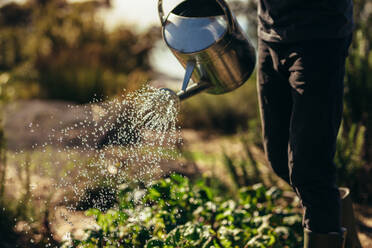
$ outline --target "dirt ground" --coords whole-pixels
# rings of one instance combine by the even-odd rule
[[[356,215],[358,228],[359,233],[358,234],[360,240],[363,248],[372,248],[372,207],[370,206],[363,205],[359,205],[355,204],[354,207]]]

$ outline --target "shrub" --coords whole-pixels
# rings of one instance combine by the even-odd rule
[[[282,192],[276,188],[266,189],[263,185],[258,184],[240,189],[238,199],[230,199],[219,196],[217,191],[207,186],[203,179],[193,184],[186,178],[179,175],[173,175],[168,178],[160,180],[155,183],[146,190],[138,189],[134,190],[130,187],[126,186],[120,191],[118,208],[103,212],[97,209],[90,209],[85,213],[90,216],[94,216],[98,225],[96,229],[86,230],[86,238],[82,240],[73,239],[70,243],[65,243],[63,247],[144,247],[148,248],[159,247],[169,248],[176,247],[278,247],[301,247],[301,216],[293,210],[292,206],[279,206],[277,202]]]
[[[256,87],[256,80],[254,74],[245,84],[235,91],[221,95],[212,95],[204,93],[197,95],[182,103],[182,109],[180,118],[183,127],[201,130],[212,130],[221,133],[235,133],[240,129],[246,130],[248,127],[248,122],[252,120],[258,119],[258,111]]]
[[[0,7],[0,82],[1,80],[1,72],[6,72],[9,77],[8,87],[12,86],[14,98],[26,98],[41,97],[51,99],[57,99],[85,103],[97,98],[111,97],[124,89],[135,89],[150,79],[151,66],[149,60],[149,54],[158,35],[158,30],[151,30],[137,35],[130,26],[125,26],[109,31],[104,28],[103,22],[98,19],[97,15],[102,5],[95,1],[86,1],[82,3],[70,3],[66,1],[50,0],[43,3],[36,1],[28,1],[22,4],[10,3]]]

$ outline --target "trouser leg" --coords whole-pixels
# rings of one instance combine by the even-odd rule
[[[304,226],[312,231],[317,233],[340,232],[340,198],[338,189],[336,185],[336,169],[333,162],[337,137],[342,115],[343,82],[347,43],[347,39],[336,39],[332,40],[323,40],[301,43],[290,58],[293,62],[289,67],[290,76],[289,81],[292,87],[292,95],[293,103],[290,124],[289,147],[289,166],[291,183],[301,200],[304,210]]]
[[[277,55],[274,50],[269,47],[265,42],[259,41],[258,47],[259,51],[258,62],[258,67],[257,86],[260,109],[263,135],[263,140],[265,151],[269,164],[277,175],[289,183],[288,155],[289,128],[292,104],[291,89],[286,78],[278,71],[279,64],[279,60]]]
[[[336,140],[342,114],[343,82],[345,57],[350,38],[343,39],[323,40],[284,45],[259,42],[258,79],[258,90],[265,150],[270,165],[279,176],[290,183],[300,198],[304,209],[304,226],[314,232],[321,233],[340,232],[340,199],[336,183],[335,166],[333,162]]]

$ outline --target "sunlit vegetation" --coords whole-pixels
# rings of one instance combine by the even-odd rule
[[[70,156],[52,146],[44,147],[53,159],[38,149],[29,148],[19,153],[9,149],[6,138],[10,135],[3,127],[5,122],[3,113],[9,103],[21,100],[40,99],[47,101],[67,101],[78,105],[89,102],[94,98],[110,98],[122,94],[123,89],[134,91],[153,77],[149,56],[156,42],[160,37],[160,29],[154,28],[138,34],[132,27],[124,25],[114,30],[106,30],[97,14],[100,9],[109,7],[110,1],[86,1],[71,3],[64,0],[29,0],[22,3],[8,3],[0,7],[0,247],[11,247],[119,247],[184,247],[300,247],[302,239],[299,206],[295,196],[286,193],[291,188],[274,175],[265,163],[262,145],[254,76],[242,87],[231,93],[219,96],[201,94],[182,103],[180,118],[182,127],[195,130],[201,135],[193,140],[195,148],[189,144],[178,147],[181,156],[169,155],[177,157],[179,164],[191,165],[196,168],[188,175],[191,179],[177,174],[160,179],[149,185],[118,182],[114,187],[106,184],[104,179],[89,182],[91,187],[79,188],[87,201],[82,202],[72,197],[66,201],[58,194],[51,180],[68,177],[72,184],[77,184],[79,169],[89,170],[88,177],[100,174],[99,168],[88,167],[92,160],[87,154]],[[354,0],[355,10],[355,30],[346,65],[344,117],[336,149],[335,163],[337,167],[339,185],[350,187],[355,201],[369,204],[372,200],[371,168],[372,159],[372,5],[368,0]],[[67,208],[68,203],[77,206],[75,214],[80,216],[89,215],[94,225],[86,226],[82,236],[63,242],[54,224],[58,210]],[[254,1],[235,1],[230,1],[237,15],[248,16],[250,26],[248,30],[254,37],[256,12]],[[111,147],[102,145],[98,149],[126,152],[129,148],[119,142]],[[97,206],[95,197],[100,194],[109,195],[104,200],[105,204]],[[152,153],[156,148],[145,146],[138,154]],[[108,132],[102,136],[113,138],[118,134]],[[176,169],[184,168],[177,165]]]
[[[282,191],[275,187],[268,189],[260,184],[240,188],[237,196],[223,197],[216,189],[209,187],[205,179],[192,183],[181,175],[173,175],[168,178],[157,181],[147,190],[132,188],[125,184],[119,194],[118,207],[105,213],[97,209],[87,210],[86,215],[94,216],[99,228],[86,230],[87,236],[84,240],[73,239],[65,243],[65,247],[118,247],[175,248],[198,247],[202,248],[213,247],[219,248],[242,247],[250,248],[271,247],[300,247],[302,241],[301,214],[294,211],[290,202],[285,206],[276,204],[281,197]]]
[[[81,3],[69,4],[65,1],[55,1],[30,1],[20,5],[13,3],[1,7],[0,30],[0,72],[7,74],[9,87],[7,91],[14,98],[43,98],[67,100],[82,103],[90,101],[93,97],[100,98],[114,95],[123,89],[135,89],[148,80],[151,69],[149,64],[148,55],[159,33],[151,30],[146,33],[138,34],[129,28],[124,26],[109,32],[105,30],[102,22],[98,18],[96,14],[101,5],[94,1]]]

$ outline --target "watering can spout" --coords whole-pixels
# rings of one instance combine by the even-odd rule
[[[201,82],[195,83],[189,86],[189,83],[191,79],[194,70],[196,66],[196,61],[194,60],[189,60],[187,63],[186,67],[186,71],[183,82],[181,91],[178,92],[177,95],[181,101],[182,101],[205,90],[205,89],[209,88],[209,84],[205,82]]]
[[[181,91],[177,93],[177,95],[181,101],[185,100],[205,90],[209,88],[211,86],[207,83],[201,82],[193,84],[189,87],[188,87],[187,91]]]
[[[191,78],[193,72],[196,64],[197,63],[193,60],[191,60],[187,62],[186,68],[186,72],[185,74],[183,83],[182,87],[182,91],[184,91],[185,92],[187,88]]]
[[[195,83],[189,86],[189,83],[191,79],[194,70],[196,66],[196,61],[194,60],[189,60],[186,65],[186,71],[183,82],[182,87],[182,89],[177,93],[172,90],[168,88],[164,88],[160,89],[162,90],[169,93],[172,97],[173,98],[177,98],[177,101],[182,101],[201,92],[210,87],[210,84],[209,84],[205,82],[201,82]]]
[[[177,93],[172,90],[168,88],[164,88],[160,89],[168,92],[170,92],[171,95],[177,97],[179,101],[183,101],[205,90],[209,88],[211,86],[207,83],[201,82],[190,85],[187,89],[188,90],[182,90]]]

